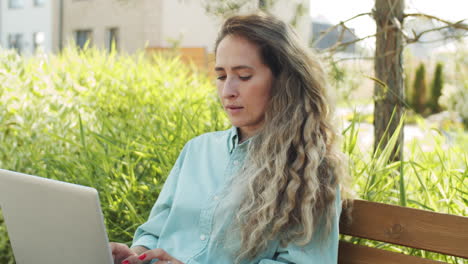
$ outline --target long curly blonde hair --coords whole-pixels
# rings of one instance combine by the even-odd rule
[[[237,253],[237,262],[243,259],[253,259],[265,250],[271,241],[279,240],[283,246],[292,242],[302,246],[310,242],[319,225],[324,227],[324,236],[328,233],[336,213],[334,202],[340,188],[345,188],[345,173],[343,156],[337,145],[336,134],[331,121],[331,110],[330,101],[326,95],[327,85],[326,76],[318,59],[302,47],[293,29],[282,21],[264,13],[257,13],[251,15],[235,16],[226,20],[221,29],[216,42],[215,51],[222,39],[228,35],[240,36],[259,46],[262,60],[272,71],[274,78],[271,97],[265,115],[265,122],[263,128],[250,140],[244,166],[232,183],[231,190],[238,189],[238,184],[242,185],[234,221],[240,232],[240,247]]]

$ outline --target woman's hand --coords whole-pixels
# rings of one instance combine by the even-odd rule
[[[130,249],[126,244],[120,243],[110,242],[111,252],[112,250],[112,255],[114,260],[114,264],[119,264],[124,260],[130,257],[134,257],[136,258],[139,254],[143,252],[148,251],[149,250],[143,247],[137,247]]]
[[[140,255],[138,257],[132,256],[123,261],[122,264],[139,264],[143,263],[145,264],[149,263],[154,259],[158,259],[158,261],[154,263],[157,264],[185,264],[170,255],[165,251],[163,249],[157,248],[158,249],[148,250],[144,252]]]

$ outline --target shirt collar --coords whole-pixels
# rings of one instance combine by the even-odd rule
[[[238,132],[237,127],[233,126],[230,130],[229,136],[228,147],[230,153],[237,147],[238,143]]]
[[[235,149],[240,146],[240,148],[241,146],[244,150],[246,147],[249,143],[251,139],[251,138],[248,139],[240,144],[239,143],[239,139],[238,128],[234,126],[230,129],[229,140],[228,145],[229,153],[232,153],[234,149]]]

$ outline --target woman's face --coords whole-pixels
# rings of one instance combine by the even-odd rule
[[[271,89],[273,82],[273,76],[270,68],[263,63],[260,54],[260,48],[255,44],[242,37],[231,35],[226,35],[218,45],[216,53],[216,64],[215,69],[217,77],[216,82],[219,96],[226,112],[232,124],[240,129],[241,140],[244,140],[254,135],[263,124],[265,111],[270,98]]]

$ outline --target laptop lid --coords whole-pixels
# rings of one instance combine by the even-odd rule
[[[78,185],[19,173],[0,169],[0,203],[14,255],[18,264],[36,263],[59,264],[65,263],[70,264],[113,264],[112,257],[104,224],[97,191],[93,188]]]

